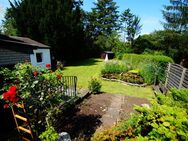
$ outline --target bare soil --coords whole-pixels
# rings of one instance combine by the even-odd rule
[[[104,118],[109,117],[111,116],[111,112],[112,110],[112,114],[117,113],[115,117],[119,120],[124,119],[128,119],[130,115],[130,113],[134,112],[133,108],[135,104],[138,105],[144,104],[148,104],[150,102],[146,99],[120,95],[116,96],[117,95],[103,93],[101,94],[91,95],[85,99],[79,104],[69,108],[70,109],[62,113],[58,120],[58,124],[56,126],[59,133],[62,132],[68,132],[70,135],[73,141],[89,141],[92,136],[95,132],[97,130],[102,127],[105,127],[106,123],[109,126],[115,124],[113,123],[116,119],[113,118],[110,120]],[[114,100],[118,100],[119,97],[121,103],[116,103],[121,106],[119,106],[114,105],[113,99]],[[114,111],[117,110],[117,107],[119,108],[118,112]],[[113,109],[111,108],[115,106],[115,108]]]

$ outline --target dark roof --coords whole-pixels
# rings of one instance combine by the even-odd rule
[[[26,37],[22,37],[12,36],[0,35],[0,41],[11,43],[20,44],[30,46],[42,48],[51,48],[48,46],[38,42]]]
[[[114,54],[114,52],[110,51],[104,51],[104,53],[109,54]]]

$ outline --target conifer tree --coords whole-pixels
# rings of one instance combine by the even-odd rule
[[[187,31],[188,29],[188,0],[170,0],[170,5],[168,5],[164,6],[164,10],[162,10],[163,16],[166,21],[166,23],[163,23],[165,29],[168,29],[177,31],[181,32],[183,31]]]
[[[119,28],[118,23],[118,19],[119,17],[117,9],[119,7],[115,5],[117,4],[112,0],[96,0],[98,1],[94,3],[95,6],[96,7],[92,8],[92,12],[90,12],[88,16],[88,20],[89,24],[88,27],[91,31],[93,36],[98,37],[96,36],[103,35],[108,36],[112,34],[115,30]]]

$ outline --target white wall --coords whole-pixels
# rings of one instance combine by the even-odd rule
[[[34,54],[30,54],[31,65],[32,64],[34,66],[43,67],[41,68],[46,68],[46,64],[51,64],[50,49],[35,49],[33,50]],[[36,53],[42,53],[42,62],[38,63],[36,57]]]

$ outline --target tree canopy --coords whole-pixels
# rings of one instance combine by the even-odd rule
[[[80,7],[82,3],[80,0],[58,0],[54,1],[48,0],[26,0],[18,1],[20,0],[15,0],[13,4],[10,1],[11,6],[10,10],[10,14],[9,16],[15,20],[15,26],[20,36],[26,36],[30,37],[35,40],[45,43],[51,46],[54,53],[57,59],[64,59],[68,60],[76,58],[84,56],[78,53],[83,53],[83,48],[85,47],[84,42],[84,34],[82,20],[82,11]]]
[[[170,0],[170,5],[166,5],[164,6],[164,10],[162,11],[164,19],[166,20],[166,23],[163,24],[165,29],[168,29],[178,31],[180,32],[188,30],[188,0]]]
[[[92,12],[89,12],[88,15],[89,28],[94,36],[104,35],[106,36],[110,35],[116,30],[119,28],[118,23],[118,19],[119,17],[117,9],[118,7],[114,1],[112,0],[96,0],[98,1],[94,3],[95,7],[93,9],[92,7]]]

